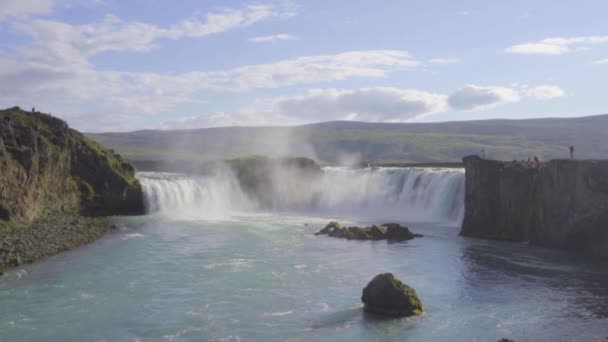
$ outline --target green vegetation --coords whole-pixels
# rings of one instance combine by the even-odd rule
[[[577,118],[520,120],[496,120],[418,124],[343,122],[331,122],[293,127],[239,127],[217,128],[177,131],[141,131],[125,133],[105,133],[88,135],[106,147],[114,149],[131,160],[213,160],[239,157],[245,155],[295,155],[306,156],[328,163],[337,163],[345,157],[356,157],[369,162],[381,163],[402,162],[459,162],[463,156],[480,152],[482,148],[486,150],[489,157],[506,160],[519,160],[538,155],[541,159],[569,158],[568,146],[575,145],[575,157],[580,158],[608,158],[608,129],[608,115]]]

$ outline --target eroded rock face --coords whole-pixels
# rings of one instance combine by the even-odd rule
[[[0,137],[2,153],[0,153],[0,200],[1,216],[20,223],[27,223],[46,213],[53,212],[76,213],[94,216],[125,214],[142,214],[144,209],[142,189],[135,176],[134,169],[119,156],[112,153],[68,126],[65,122],[47,114],[27,112],[17,107],[0,111]]]
[[[371,281],[367,285],[364,289],[361,299],[364,304],[364,310],[371,313],[399,317],[403,317],[419,315],[423,314],[423,306],[414,289],[403,283],[391,273],[379,274]]]
[[[529,241],[538,245],[570,249],[608,259],[608,161],[590,160],[553,160],[543,165],[539,169],[519,163],[508,163],[471,156],[463,158],[466,170],[465,183],[465,215],[460,235],[466,236],[517,241]]]

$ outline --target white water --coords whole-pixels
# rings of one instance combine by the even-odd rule
[[[272,188],[267,190],[272,202],[271,212],[283,212],[312,213],[329,216],[361,217],[394,220],[460,223],[464,210],[464,171],[460,169],[394,168],[365,169],[353,170],[336,167],[326,167],[323,176],[314,181],[294,177],[287,171],[274,173]],[[145,192],[148,211],[176,218],[222,218],[234,213],[259,213],[263,207],[261,203],[244,192],[236,179],[229,170],[223,169],[212,175],[204,176],[145,172],[138,174]]]

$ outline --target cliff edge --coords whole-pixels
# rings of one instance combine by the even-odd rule
[[[463,236],[515,241],[529,241],[533,244],[568,249],[608,259],[608,160],[552,160],[538,168],[517,162],[507,162],[483,159],[477,156],[468,156],[463,159],[466,171],[465,180],[465,214],[461,231]]]
[[[23,262],[29,262],[93,240],[108,229],[103,221],[92,217],[113,215],[140,214],[144,212],[143,198],[141,186],[135,177],[135,169],[116,154],[112,153],[68,126],[65,122],[48,114],[24,111],[17,107],[0,111],[0,268],[18,265]]]

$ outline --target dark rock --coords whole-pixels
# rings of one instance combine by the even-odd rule
[[[414,289],[403,283],[391,273],[384,273],[376,276],[364,289],[361,299],[364,304],[364,311],[372,313],[398,317],[402,317],[420,315],[423,313],[423,307]]]
[[[371,239],[371,235],[370,232],[371,228],[351,227],[349,227],[345,229],[345,236],[347,239],[356,240],[367,240]]]
[[[551,160],[539,168],[527,166],[523,163],[509,163],[470,156],[463,159],[466,171],[465,182],[465,214],[460,235],[466,236],[515,241],[529,241],[534,244],[545,246],[569,249],[608,259],[608,160]]]
[[[328,235],[333,232],[334,229],[340,229],[340,225],[339,223],[335,221],[330,221],[325,227],[315,234],[316,235]]]
[[[377,240],[385,239],[386,237],[387,230],[386,227],[374,225],[370,228],[370,235],[372,239]]]
[[[329,235],[329,236],[334,237],[342,238],[346,237],[345,230],[346,229],[338,228],[334,228]]]
[[[498,342],[514,342],[513,340],[506,338],[502,338],[497,341]]]
[[[386,238],[391,241],[404,241],[413,239],[416,236],[410,232],[408,228],[395,223],[387,223],[382,225],[382,226],[387,228]]]
[[[374,224],[370,227],[351,227],[341,228],[339,222],[332,221],[314,235],[327,235],[331,237],[345,238],[351,240],[377,240],[404,241],[412,239],[416,237],[422,237],[422,234],[412,234],[407,227],[404,227],[396,223],[387,223],[379,226]]]

